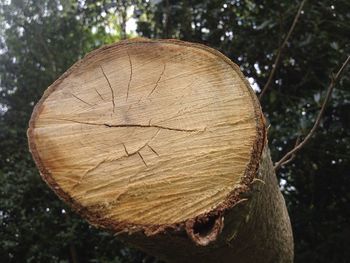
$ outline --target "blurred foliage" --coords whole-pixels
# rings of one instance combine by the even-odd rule
[[[141,253],[126,247],[109,234],[93,228],[73,213],[52,192],[41,180],[28,151],[26,131],[34,103],[38,101],[46,88],[71,65],[89,51],[101,45],[119,40],[117,35],[106,34],[105,29],[110,22],[102,16],[101,2],[84,3],[63,0],[59,1],[34,0],[29,1],[15,0],[10,4],[6,1],[1,1],[0,12],[1,32],[0,49],[0,155],[0,262],[7,262],[129,262],[153,262]]]
[[[203,43],[221,51],[239,65],[257,92],[266,81],[279,45],[291,25],[299,2],[288,0],[243,1],[203,0],[133,0],[76,1],[68,0],[0,0],[0,227],[0,262],[154,262],[153,258],[126,247],[109,234],[92,228],[73,213],[55,196],[41,180],[28,151],[26,136],[27,124],[33,107],[48,86],[73,63],[89,51],[101,45],[127,37],[126,23],[130,18],[136,21],[138,35],[153,38],[174,38]],[[350,241],[350,131],[350,76],[348,68],[335,90],[320,127],[309,144],[299,153],[291,165],[282,168],[278,175],[288,206],[294,230],[296,262],[349,262],[350,252],[347,247]],[[269,139],[273,160],[277,161],[286,152],[292,148],[298,135],[303,138],[312,126],[324,96],[331,72],[337,70],[350,51],[350,2],[346,0],[307,1],[294,33],[283,53],[283,60],[270,90],[262,100],[262,107],[270,124]]]

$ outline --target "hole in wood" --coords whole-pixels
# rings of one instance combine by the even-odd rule
[[[224,225],[224,221],[223,217],[219,215],[214,215],[216,216],[210,216],[195,220],[189,220],[186,224],[186,230],[188,235],[196,244],[201,246],[205,246],[214,241],[217,239],[222,230]]]
[[[191,221],[186,230],[195,242],[205,244],[215,240],[221,231],[223,223],[220,217],[201,217],[220,213],[236,201],[227,199],[237,196],[239,188],[250,182],[256,170],[265,136],[260,107],[239,69],[219,53],[202,46],[171,41],[139,41],[116,44],[96,51],[79,62],[50,87],[35,108],[28,132],[30,149],[45,181],[63,198],[96,225],[116,231],[143,230],[152,226],[171,227]]]
[[[212,231],[215,231],[215,229],[214,229],[216,224],[217,218],[211,217],[205,222],[196,222],[193,227],[193,231],[194,235],[197,235],[202,238],[205,237],[206,237],[211,234]]]

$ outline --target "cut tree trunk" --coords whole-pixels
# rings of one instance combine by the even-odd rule
[[[111,231],[127,242],[167,262],[293,262],[293,243],[291,227],[284,200],[279,190],[268,151],[264,118],[257,98],[237,66],[219,52],[202,45],[173,40],[137,40],[125,41],[95,50],[78,62],[49,87],[35,108],[29,125],[28,134],[30,149],[43,178],[55,193],[92,224]]]

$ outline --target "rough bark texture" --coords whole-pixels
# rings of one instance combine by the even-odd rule
[[[259,170],[255,178],[252,182],[250,188],[246,193],[242,194],[242,198],[232,209],[227,211],[222,217],[224,224],[222,231],[216,241],[204,246],[199,246],[189,239],[186,231],[180,232],[168,232],[150,237],[139,233],[133,235],[121,234],[122,238],[137,247],[168,262],[197,262],[238,263],[252,263],[256,262],[273,263],[279,262],[288,263],[293,262],[294,254],[294,249],[292,231],[290,221],[284,199],[279,189],[269,152],[268,147],[265,147],[261,158]],[[206,224],[198,227],[199,233],[206,232]]]
[[[172,40],[153,41],[138,39],[133,41],[124,41],[92,52],[70,69],[49,88],[36,106],[28,130],[30,150],[43,178],[55,193],[92,224],[112,231],[120,238],[159,258],[173,262],[293,262],[293,243],[290,222],[284,201],[279,189],[266,144],[265,125],[259,102],[237,66],[219,52],[202,45]]]

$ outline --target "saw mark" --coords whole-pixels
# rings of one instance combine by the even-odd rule
[[[104,71],[103,67],[102,66],[101,64],[100,67],[100,68],[102,72],[104,77],[106,80],[111,91],[112,102],[113,110],[113,114],[115,111],[115,103],[114,98],[115,100],[114,95],[114,91],[108,78]]]
[[[201,103],[192,106],[188,106],[181,109],[175,114],[172,116],[166,119],[164,119],[156,123],[161,123],[175,119],[189,113],[195,113],[199,110],[201,110],[213,105],[215,105],[219,103],[219,101],[216,101],[205,104],[199,104]],[[229,100],[222,100],[222,102],[229,102],[234,101],[231,99]]]
[[[87,175],[87,174],[96,169],[105,162],[108,160],[104,159],[103,160],[99,162],[93,167],[85,171],[84,173],[78,181],[73,185],[71,190],[73,190],[81,184],[83,180]]]

